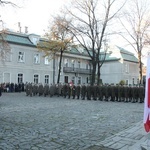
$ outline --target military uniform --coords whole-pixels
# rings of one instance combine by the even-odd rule
[[[45,83],[43,91],[44,97],[46,97],[49,93],[49,86],[50,85],[46,84]]]
[[[65,99],[67,95],[67,87],[68,89],[67,84],[64,84],[63,87],[62,91],[64,92],[62,92],[64,97]]]
[[[41,84],[39,84],[38,90],[39,96],[43,95],[44,89],[43,85]]]
[[[109,100],[114,101],[115,101],[115,86],[113,85],[110,86],[110,90],[111,96],[110,94],[111,99]]]
[[[62,84],[60,82],[58,85],[58,97],[62,95]]]
[[[102,88],[101,84],[99,87],[98,85],[98,98],[101,102],[103,99]]]
[[[131,102],[134,103],[136,102],[136,89],[135,85],[134,85],[131,90],[132,96],[132,98]]]
[[[33,95],[34,97],[37,93],[37,85],[35,83],[33,86]]]
[[[91,85],[87,85],[86,89],[87,95],[87,100],[91,100],[92,90],[92,86]]]
[[[0,83],[0,96],[2,96],[2,85]]]
[[[86,100],[85,99],[87,88],[84,83],[81,88],[81,94],[82,100]]]
[[[72,87],[72,98],[75,99],[76,93],[76,86],[74,84]]]
[[[108,93],[108,85],[105,85],[104,88],[104,93],[105,101],[108,101],[109,96]]]
[[[50,97],[53,97],[55,93],[55,85],[53,84],[51,84],[49,88],[49,91]]]
[[[126,85],[124,88],[124,94],[125,98],[124,102],[128,102],[129,100],[129,87]]]
[[[81,88],[79,84],[78,84],[76,88],[76,94],[78,100],[80,97]]]
[[[92,93],[93,91],[93,100],[97,100],[98,91],[98,87],[97,84],[95,84],[92,89],[93,89]]]
[[[68,83],[67,89],[68,99],[70,99],[72,93],[72,89],[70,88],[72,88]]]

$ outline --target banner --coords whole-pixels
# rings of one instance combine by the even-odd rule
[[[147,63],[146,78],[145,93],[144,108],[144,124],[145,130],[146,132],[150,132],[150,54],[149,52],[147,59]]]

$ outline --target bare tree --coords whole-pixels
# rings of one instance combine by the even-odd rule
[[[10,51],[11,50],[9,44],[8,44],[6,39],[7,37],[7,31],[4,30],[0,32],[0,59],[3,63],[9,59]]]
[[[130,45],[135,51],[137,53],[139,64],[139,82],[141,85],[142,81],[142,54],[144,50],[144,49],[147,45],[147,35],[149,31],[150,27],[150,9],[150,4],[148,0],[131,0],[128,4],[128,9],[125,10],[124,17],[125,15],[125,20],[120,19],[120,21],[125,30],[125,33],[127,34],[121,34],[121,35]]]
[[[3,63],[8,59],[10,58],[8,58],[11,52],[11,50],[8,42],[7,41],[7,34],[8,34],[6,30],[3,29],[3,20],[0,20],[1,25],[2,23],[2,29],[4,30],[0,31],[0,59]],[[14,7],[18,7],[16,4],[9,1],[4,0],[0,0],[0,6],[12,5],[10,6]]]
[[[108,34],[107,29],[108,24],[116,15],[121,9],[124,5],[124,3],[123,3],[114,9],[113,6],[115,6],[115,4],[116,0],[108,0],[104,2],[96,0],[73,0],[70,6],[72,6],[71,8],[67,8],[67,12],[68,16],[69,17],[73,20],[70,25],[70,30],[76,39],[79,44],[85,49],[91,59],[92,65],[92,73],[91,84],[92,86],[95,82],[96,78],[95,79],[96,72],[98,76],[98,80],[97,82],[99,85],[100,79],[100,69],[105,60],[105,54],[104,57],[100,56],[101,52],[105,52],[103,48],[102,50],[103,41],[106,40],[107,34]],[[98,72],[95,71],[98,70]]]
[[[0,0],[0,5],[3,6],[8,5],[8,4],[16,7],[17,6],[18,7],[16,4],[9,1],[4,0]]]
[[[68,48],[72,42],[73,37],[68,30],[68,25],[69,27],[70,22],[65,19],[65,16],[56,16],[58,17],[53,17],[53,20],[52,25],[50,25],[49,31],[46,33],[47,41],[45,41],[44,46],[42,46],[39,44],[38,48],[41,50],[43,50],[46,56],[51,56],[55,59],[56,56],[59,56],[59,65],[58,74],[57,83],[59,83],[60,79],[61,68],[62,60],[63,55],[64,51],[68,50]]]

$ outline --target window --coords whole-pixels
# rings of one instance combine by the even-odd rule
[[[132,82],[133,86],[135,83],[134,82],[134,78],[132,78]]]
[[[24,62],[25,60],[25,53],[23,52],[19,52],[18,58],[18,62]]]
[[[129,73],[129,66],[126,62],[124,65],[125,65],[125,72],[128,73]]]
[[[88,70],[89,66],[89,64],[86,64],[86,70]]]
[[[139,79],[137,79],[137,84],[139,84]]]
[[[46,56],[45,59],[45,63],[46,65],[50,64],[50,60],[49,56]]]
[[[49,84],[49,75],[45,75],[45,84]]]
[[[64,61],[65,67],[68,67],[68,59],[65,58]]]
[[[68,76],[64,76],[64,83],[68,83]]]
[[[81,84],[81,77],[78,77],[78,84]]]
[[[127,79],[126,78],[125,84],[128,85],[129,84],[129,80]]]
[[[86,83],[89,83],[89,78],[87,76],[86,81]]]
[[[39,54],[35,54],[34,57],[34,62],[35,64],[39,64],[40,62],[40,55]]]
[[[72,66],[74,72],[75,63],[75,60],[72,60]]]
[[[39,82],[39,75],[35,74],[37,75],[34,75],[34,83],[38,84]]]
[[[18,74],[18,83],[23,83],[23,74]]]
[[[78,63],[78,68],[82,67],[80,66],[81,64],[79,60]]]
[[[75,77],[72,77],[72,83],[75,84]]]

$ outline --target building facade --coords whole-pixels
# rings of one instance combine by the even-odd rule
[[[27,34],[12,32],[8,31],[5,37],[3,37],[10,47],[10,51],[5,57],[1,58],[0,69],[0,83],[19,83],[23,82],[24,83],[29,82],[46,84],[57,83],[58,70],[59,62],[59,54],[56,55],[55,59],[50,59],[46,56],[44,58],[44,53],[38,50],[36,44],[40,40],[40,36],[33,34]],[[109,83],[109,84],[113,83],[117,84],[120,80],[125,80],[127,84],[138,84],[138,61],[136,57],[131,53],[116,46],[109,49],[107,54],[106,59],[101,69],[101,78],[103,83]],[[67,83],[72,82],[75,84],[81,84],[86,83],[84,84],[90,83],[90,79],[92,67],[91,68],[90,61],[91,61],[87,54],[80,49],[71,48],[66,51],[63,55],[61,70],[60,81],[62,83]],[[0,43],[0,44],[2,48],[2,43]]]
[[[101,77],[104,83],[109,83],[109,84],[113,83],[117,84],[121,81],[124,80],[126,84],[129,84],[133,85],[135,84],[139,84],[139,73],[138,60],[133,53],[130,52],[120,47],[116,46],[111,46],[108,50],[108,52],[106,56],[106,60],[101,69]]]

